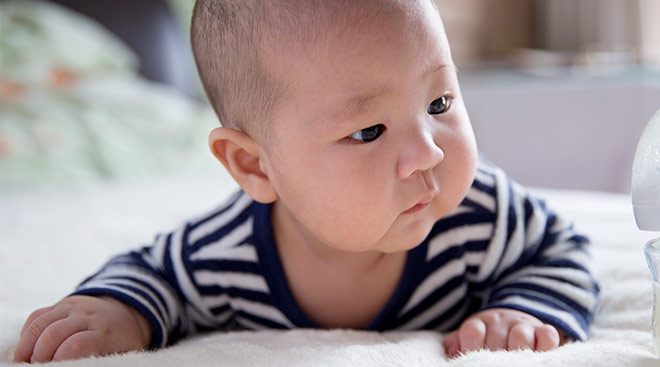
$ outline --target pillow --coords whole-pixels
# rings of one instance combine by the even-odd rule
[[[46,185],[67,185],[92,182],[108,178],[144,176],[169,170],[195,167],[213,160],[207,150],[207,132],[218,123],[210,107],[189,99],[171,87],[148,81],[136,74],[137,59],[133,52],[112,34],[92,20],[57,5],[40,1],[19,0],[1,3],[0,12],[0,32],[4,35],[0,40],[0,82],[0,178],[3,188],[22,188]]]

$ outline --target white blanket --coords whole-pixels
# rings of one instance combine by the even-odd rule
[[[538,366],[660,366],[660,360],[653,353],[650,330],[651,316],[651,284],[643,253],[643,244],[658,233],[641,232],[635,228],[628,196],[602,193],[537,190],[553,207],[576,221],[577,228],[591,237],[597,272],[602,285],[602,302],[586,343],[569,343],[554,351],[545,353],[479,351],[453,359],[446,359],[441,343],[443,335],[432,332],[379,333],[342,330],[304,330],[224,333],[213,333],[190,338],[166,349],[153,352],[140,352],[52,364],[56,366],[331,366]],[[157,231],[171,229],[184,219],[214,206],[236,188],[219,168],[212,173],[154,179],[142,182],[106,184],[80,190],[46,190],[17,193],[1,192],[0,200],[0,365],[9,364],[22,324],[31,311],[52,304],[71,291],[83,278],[96,270],[113,254],[150,242]]]

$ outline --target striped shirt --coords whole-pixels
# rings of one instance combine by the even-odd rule
[[[371,330],[408,330],[429,329],[444,331],[455,329],[469,315],[486,308],[503,307],[523,311],[553,325],[574,339],[584,340],[598,301],[598,285],[591,272],[587,238],[574,232],[572,225],[547,208],[544,202],[529,195],[498,168],[480,160],[474,183],[460,206],[436,223],[425,240],[409,252],[401,279],[390,300],[366,329]],[[270,218],[272,205],[260,204],[241,191],[216,210],[187,222],[175,231],[158,235],[152,245],[114,258],[97,273],[82,283],[75,294],[112,296],[133,307],[148,319],[154,330],[152,347],[163,347],[190,333],[209,330],[317,328],[296,303],[287,283],[275,243]]]

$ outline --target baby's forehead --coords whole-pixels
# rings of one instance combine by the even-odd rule
[[[303,45],[318,44],[340,35],[350,35],[367,26],[386,29],[397,27],[413,28],[423,22],[425,12],[433,12],[437,14],[437,9],[432,0],[335,0],[315,1],[303,0],[295,1],[281,0],[269,2],[271,8],[263,14],[260,24],[261,31],[256,33],[265,36],[270,42],[274,39],[280,42],[296,42]]]

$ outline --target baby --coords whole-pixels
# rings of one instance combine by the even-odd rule
[[[74,294],[50,307],[35,311],[24,324],[14,360],[40,362],[166,346],[193,332],[222,329],[352,328],[377,331],[430,329],[448,333],[443,344],[449,356],[482,348],[552,350],[565,339],[584,340],[597,303],[598,286],[590,271],[587,239],[573,232],[572,226],[528,194],[495,166],[479,158],[440,16],[432,0],[198,0],[193,14],[192,43],[199,71],[210,100],[223,125],[210,133],[211,150],[243,189],[216,210],[189,221],[175,231],[157,236],[153,245],[112,259],[102,270],[85,281]]]

